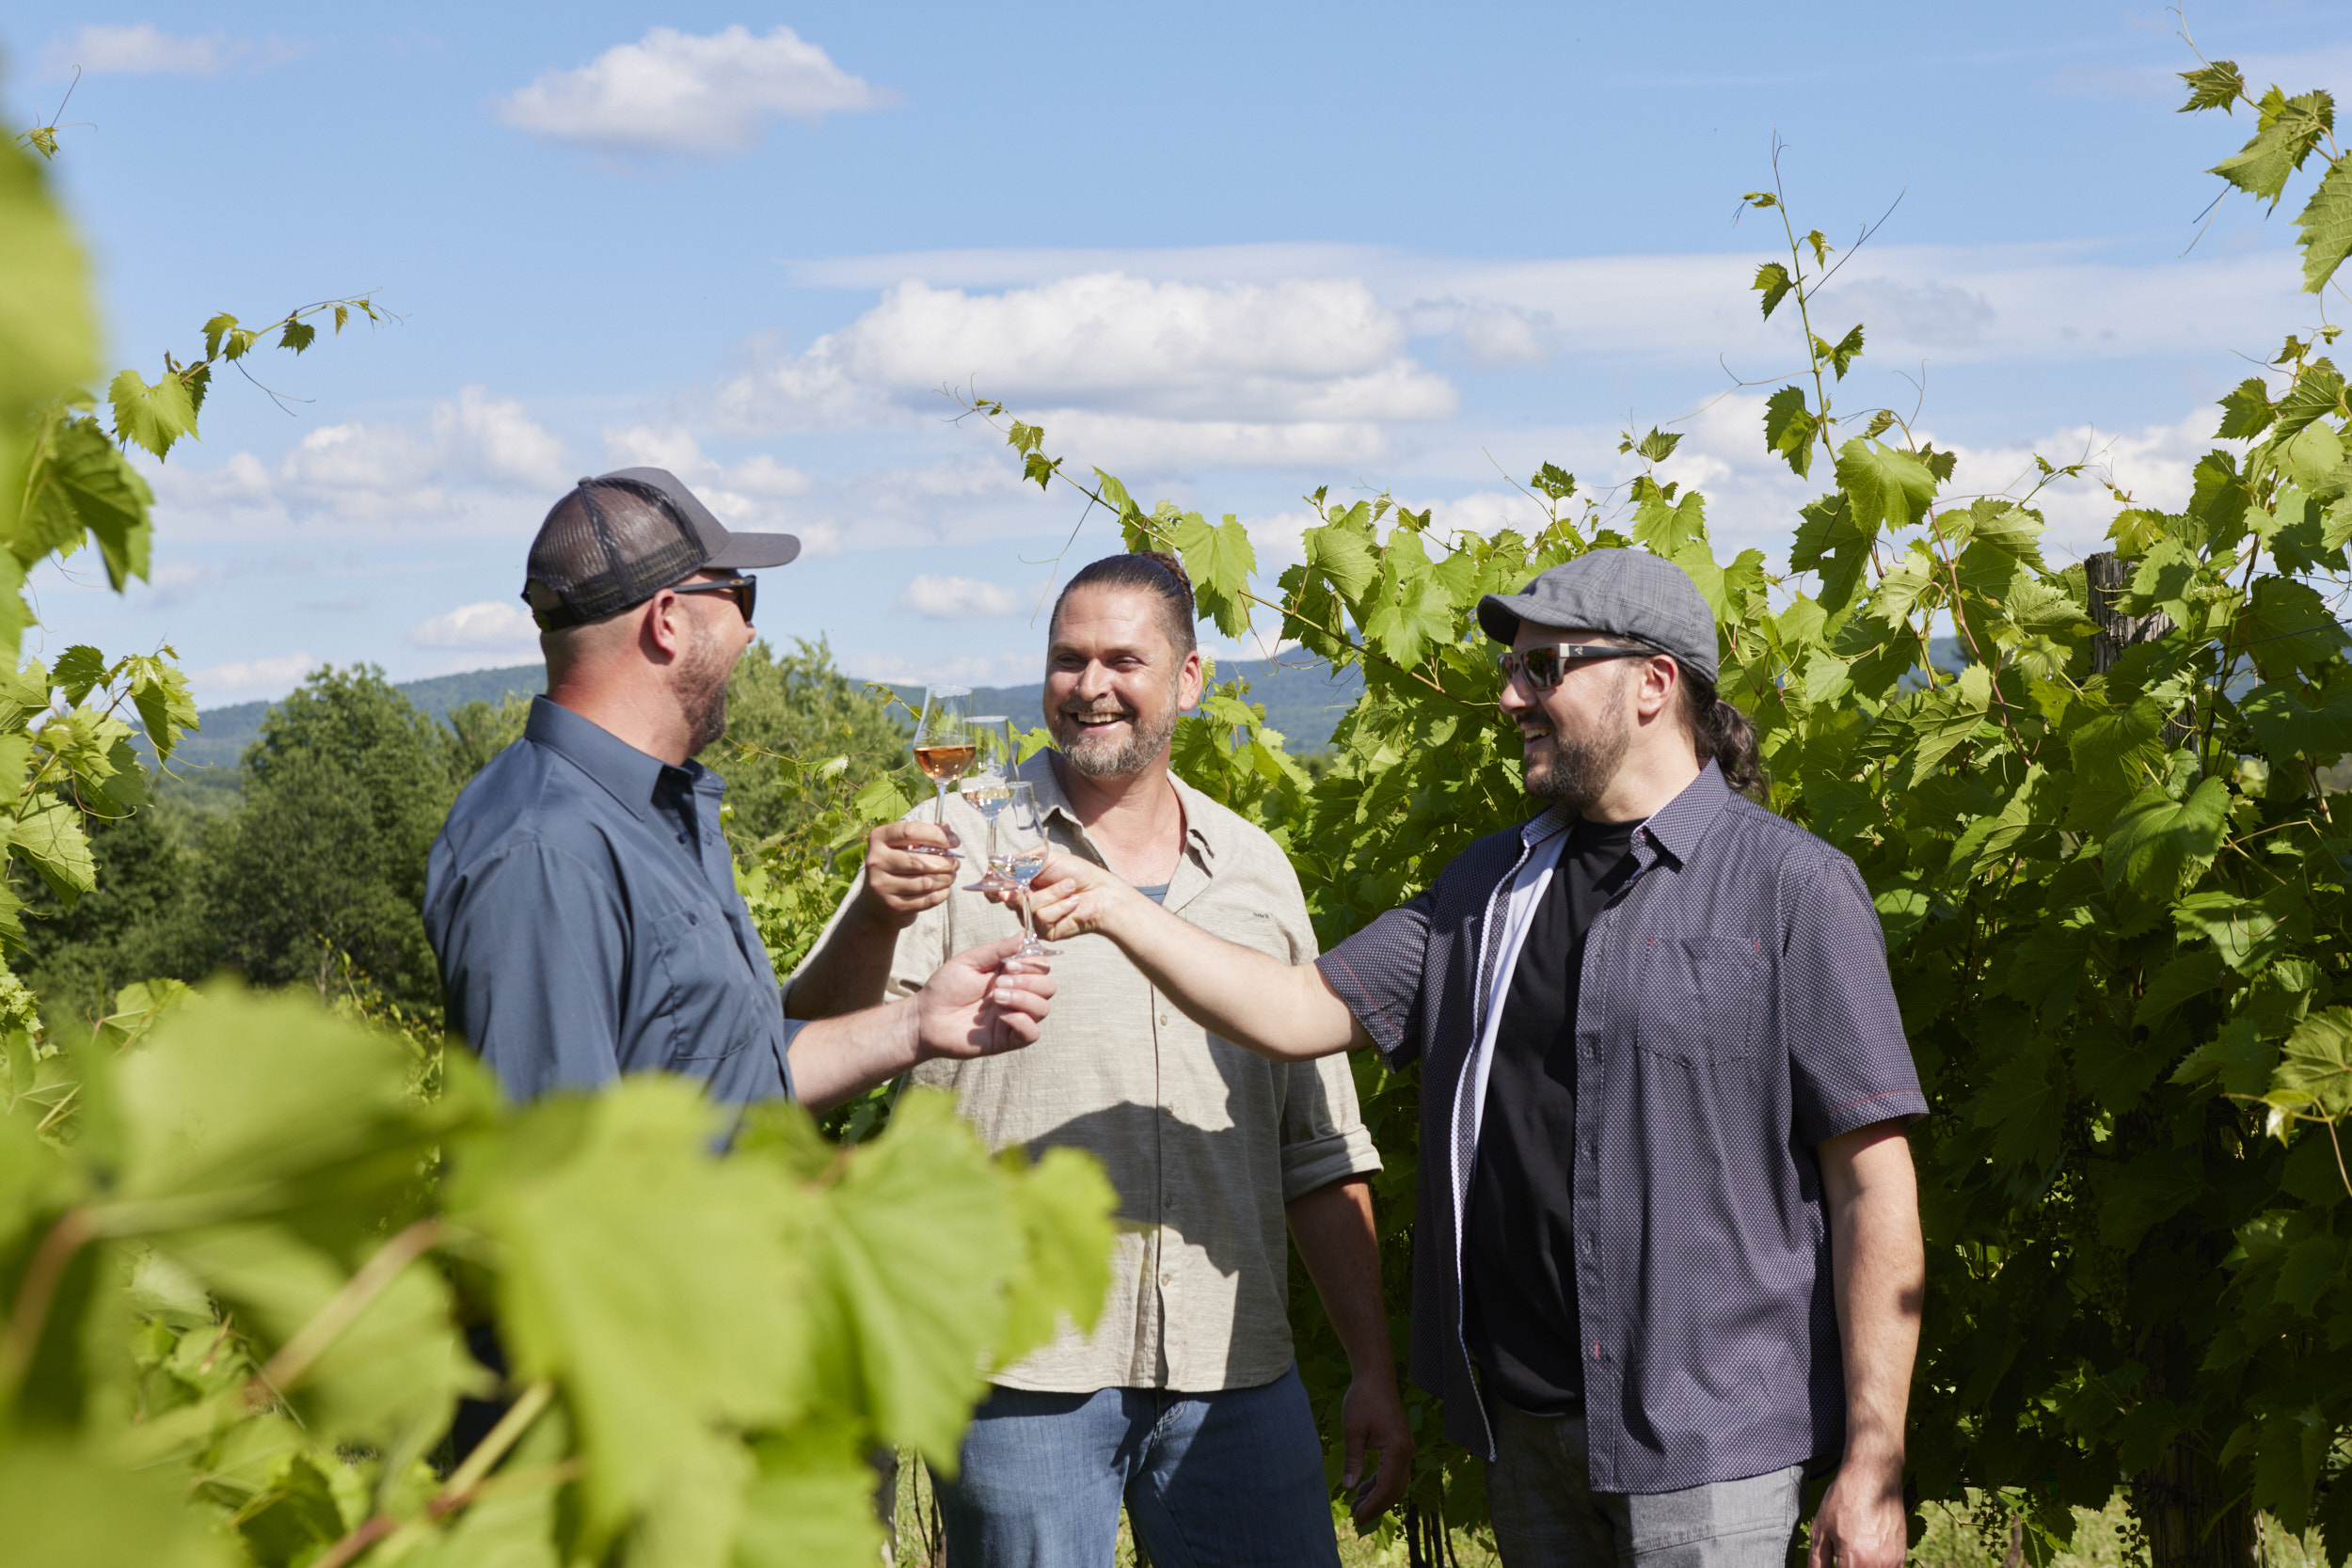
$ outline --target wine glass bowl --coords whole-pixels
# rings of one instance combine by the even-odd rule
[[[996,864],[993,827],[997,816],[1012,798],[1010,786],[1017,779],[1018,736],[1008,718],[999,715],[976,716],[967,721],[975,738],[977,766],[973,773],[961,781],[963,798],[983,815],[990,826],[990,842],[981,848],[985,873],[977,882],[964,885],[967,891],[981,892],[1009,891],[1016,885]]]
[[[1016,957],[1038,958],[1057,956],[1059,950],[1043,946],[1036,934],[1029,906],[1029,887],[1043,866],[1051,845],[1032,784],[1016,781],[1010,786],[1010,797],[992,826],[992,861],[1001,856],[1007,873],[1019,889],[1025,941]]]
[[[961,778],[971,767],[978,747],[966,709],[971,689],[955,685],[934,685],[927,688],[925,705],[912,741],[914,758],[920,770],[932,781],[935,790],[935,821],[945,828],[945,802],[948,781]],[[915,845],[907,847],[916,851],[955,859],[957,851],[942,846]]]

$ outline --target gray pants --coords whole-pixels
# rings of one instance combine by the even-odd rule
[[[1539,1418],[1489,1399],[1496,1420],[1497,1458],[1486,1468],[1491,1517],[1504,1568],[1783,1568],[1800,1511],[1804,1476],[1802,1465],[1771,1474],[1658,1495],[1596,1494],[1588,1484],[1586,1429],[1583,1417]]]

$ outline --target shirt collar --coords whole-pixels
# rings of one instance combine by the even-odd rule
[[[1644,824],[1644,834],[1678,865],[1686,864],[1704,834],[1728,800],[1730,792],[1714,760],[1706,762],[1696,779]]]
[[[1041,816],[1050,818],[1057,815],[1068,824],[1082,844],[1088,842],[1083,825],[1061,789],[1052,751],[1041,751],[1024,767],[1020,776],[1033,784]],[[1201,825],[1210,815],[1201,808],[1207,798],[1170,770],[1168,775],[1183,804],[1187,845],[1206,865],[1216,858],[1216,845]]]
[[[1715,762],[1709,759],[1691,784],[1642,824],[1635,847],[1645,838],[1680,865],[1685,863],[1730,794]],[[1556,803],[1520,827],[1522,851],[1530,850],[1571,827],[1578,818],[1564,806]]]
[[[592,721],[542,696],[533,696],[524,736],[564,757],[605,790],[635,816],[644,821],[665,775],[677,775],[692,787],[700,787],[708,771],[693,761],[677,768],[628,745]]]

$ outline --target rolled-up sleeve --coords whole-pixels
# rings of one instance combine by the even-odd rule
[[[1816,1144],[1873,1122],[1924,1116],[1928,1109],[1905,1037],[1886,965],[1883,927],[1855,869],[1843,857],[1825,861],[1789,895],[1778,990],[1797,1132],[1806,1144]]]
[[[1398,1069],[1419,1057],[1422,1035],[1422,982],[1434,907],[1434,894],[1426,891],[1407,904],[1386,912],[1315,961],[1326,982],[1365,1029],[1389,1067]]]
[[[535,841],[522,841],[468,869],[443,904],[449,911],[441,958],[450,1020],[492,1069],[508,1100],[520,1102],[554,1090],[593,1088],[619,1075],[620,977],[628,973],[627,924],[610,876],[598,876],[575,857]]]

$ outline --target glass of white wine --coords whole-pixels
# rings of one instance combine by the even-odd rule
[[[1008,717],[992,715],[973,717],[968,721],[976,744],[976,770],[961,785],[962,796],[987,818],[991,828],[990,843],[984,847],[987,869],[978,882],[965,885],[968,892],[1009,891],[1015,885],[997,864],[993,832],[994,821],[1011,798],[1010,786],[1018,778],[1017,765],[1019,737]]]
[[[1010,797],[992,826],[992,860],[1001,857],[1009,877],[1020,887],[1025,942],[1015,956],[1026,958],[1056,957],[1060,950],[1046,947],[1038,940],[1029,907],[1028,889],[1044,865],[1050,845],[1044,821],[1032,784],[1017,781],[1010,785]]]
[[[933,685],[927,689],[925,705],[912,742],[917,766],[935,786],[935,820],[945,828],[944,809],[948,781],[961,778],[972,764],[977,749],[972,726],[965,713],[970,689],[954,685]],[[958,851],[943,846],[913,845],[908,848],[953,859]]]

